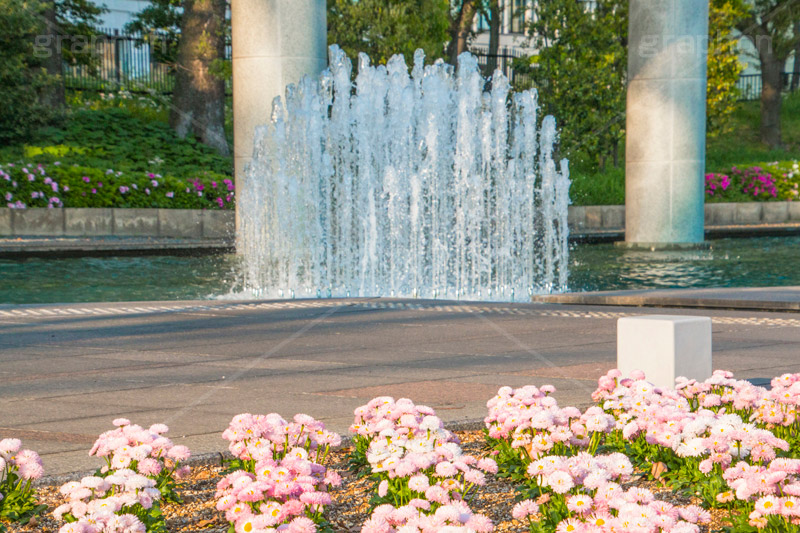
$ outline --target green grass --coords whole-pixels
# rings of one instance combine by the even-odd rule
[[[570,175],[572,182],[570,190],[570,197],[574,205],[618,205],[624,203],[625,190],[624,173],[624,167],[607,167],[604,172],[577,162],[571,169]]]
[[[734,165],[744,167],[771,161],[795,160],[800,158],[800,91],[785,97],[782,107],[782,135],[787,148],[780,150],[771,150],[760,142],[760,102],[741,102],[732,116],[730,133],[708,140],[707,147],[706,172],[728,172]],[[570,195],[574,205],[613,205],[624,204],[624,155],[620,156],[621,165],[618,169],[611,166],[602,171],[590,162],[583,161],[580,154],[567,155],[571,161],[571,174],[572,184]]]
[[[800,158],[800,91],[784,98],[781,115],[782,137],[786,148],[782,150],[771,150],[760,142],[760,102],[741,102],[732,117],[732,132],[714,139],[709,139],[707,145],[706,172],[728,172],[732,166],[747,166],[768,161],[776,161]]]

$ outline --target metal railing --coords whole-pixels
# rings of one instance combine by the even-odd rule
[[[159,35],[155,37],[152,45],[139,34],[120,34],[118,30],[108,30],[100,29],[98,35],[93,38],[89,52],[95,57],[91,65],[72,64],[65,62],[63,72],[66,89],[101,91],[111,91],[121,89],[134,93],[155,92],[163,94],[171,94],[175,86],[174,66],[158,61],[152,46],[165,46],[164,41],[159,41]],[[225,54],[226,60],[231,58],[231,46],[227,44]],[[226,93],[231,94],[231,84],[229,79],[226,83]]]
[[[64,77],[66,89],[98,91],[111,91],[123,88],[130,92],[157,92],[163,94],[171,94],[174,88],[175,80],[173,66],[158,61],[148,42],[139,34],[120,34],[118,30],[100,29],[98,35],[92,39],[90,50],[95,59],[92,66],[64,63]],[[489,71],[490,58],[496,58],[496,65],[508,78],[514,88],[528,88],[534,84],[530,75],[515,68],[514,61],[527,55],[518,49],[503,47],[495,54],[490,54],[486,47],[475,47],[470,50],[476,57],[484,75],[489,78],[493,73]],[[736,84],[742,101],[759,100],[761,93],[761,74],[742,74]],[[783,72],[782,84],[784,92],[792,90],[793,72]],[[231,59],[231,45],[227,44],[224,58]],[[231,80],[226,81],[226,94],[232,94]],[[165,46],[164,42],[156,39],[155,46]]]
[[[747,74],[745,75],[740,75],[739,79],[736,84],[736,87],[739,91],[739,97],[740,101],[751,101],[760,99],[762,88],[761,74]],[[791,92],[798,89],[797,85],[793,86],[792,82],[793,72],[783,72],[781,83],[783,92]]]
[[[516,88],[526,88],[532,86],[532,78],[526,73],[520,72],[514,66],[514,60],[527,57],[528,55],[517,49],[502,47],[497,54],[490,54],[487,48],[476,47],[469,49],[471,53],[476,56],[479,67],[485,77],[489,77],[494,73],[489,71],[490,58],[496,58],[496,68],[500,69],[509,80],[512,86]]]

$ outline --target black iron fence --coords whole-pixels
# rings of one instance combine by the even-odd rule
[[[493,74],[492,70],[500,69],[509,80],[513,88],[521,89],[532,87],[532,79],[524,70],[519,68],[520,61],[515,64],[515,60],[522,60],[528,55],[516,49],[502,47],[497,54],[490,54],[488,49],[484,48],[476,47],[469,50],[476,57],[480,68],[484,76],[489,77]],[[491,67],[493,62],[494,68]]]
[[[739,99],[744,101],[760,100],[762,88],[761,74],[746,74],[739,77],[736,86],[739,91]],[[794,73],[785,71],[782,75],[782,90],[785,92],[791,92],[800,89],[798,86],[798,81],[793,80]]]
[[[101,30],[101,33],[93,37],[90,44],[82,51],[92,56],[87,65],[64,63],[64,74],[65,86],[70,89],[105,91],[123,88],[131,92],[152,91],[166,94],[171,92],[174,86],[174,78],[171,67],[166,64],[158,62],[151,44],[137,34],[120,34],[118,30]]]
[[[99,34],[89,42],[84,51],[93,55],[94,61],[89,65],[64,63],[65,86],[70,89],[101,91],[124,89],[130,92],[155,92],[169,95],[174,87],[175,79],[173,66],[159,61],[154,47],[167,47],[166,36],[154,36],[148,40],[139,34],[120,34],[118,30],[100,30]],[[517,49],[503,47],[495,54],[490,54],[487,48],[476,47],[470,50],[476,57],[484,75],[490,77],[494,68],[499,68],[509,79],[512,86],[517,89],[524,89],[533,86],[533,80],[523,65],[526,54]],[[759,100],[761,93],[761,79],[759,74],[741,75],[736,85],[740,95],[740,101]],[[797,90],[797,82],[793,83],[793,72],[784,72],[782,78],[784,91]],[[231,59],[231,48],[229,44],[226,48],[225,58]],[[231,94],[231,84],[229,79],[226,85],[226,93]]]
[[[141,34],[120,34],[118,30],[101,30],[84,48],[82,52],[91,54],[92,60],[86,64],[72,64],[65,61],[64,68],[65,87],[69,89],[97,91],[112,91],[122,89],[135,93],[140,92],[155,92],[163,94],[171,94],[175,85],[174,66],[158,60],[158,46],[165,50],[168,45],[167,36],[155,35],[146,40]],[[231,48],[229,44],[226,48],[226,58],[231,59]],[[226,85],[226,90],[230,95],[231,87],[229,80]]]

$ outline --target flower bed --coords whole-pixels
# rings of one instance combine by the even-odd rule
[[[289,423],[277,415],[237,415],[224,435],[235,459],[224,468],[203,469],[189,489],[205,484],[206,498],[198,518],[186,530],[257,532],[353,531],[397,533],[439,531],[617,532],[680,533],[718,531],[723,522],[731,533],[800,531],[800,422],[796,417],[800,394],[800,373],[776,377],[768,390],[719,371],[703,383],[680,378],[674,389],[657,389],[638,372],[625,379],[615,370],[601,378],[593,398],[598,404],[584,411],[556,404],[552,387],[501,388],[489,402],[484,437],[477,432],[459,435],[447,431],[431,409],[405,399],[377,398],[355,411],[352,445],[330,454],[340,439],[311,417],[299,414]],[[157,425],[145,430],[122,419],[117,430],[103,435],[92,452],[107,458],[107,464],[97,475],[60,489],[71,499],[51,516],[66,516],[66,505],[84,513],[95,512],[94,524],[104,521],[105,529],[77,529],[77,521],[62,527],[64,531],[163,531],[164,518],[144,526],[143,511],[165,499],[163,485],[135,477],[174,479],[180,468],[172,461],[183,460],[189,452],[160,442],[165,426]],[[168,522],[184,508],[174,500],[164,507]],[[50,514],[36,526],[39,531],[56,531]],[[214,476],[219,476],[213,501],[208,501]],[[146,460],[165,457],[160,469]],[[112,506],[97,504],[111,497]],[[56,497],[51,493],[44,497],[49,503]]]
[[[9,208],[23,209],[30,207],[94,207],[206,209],[234,209],[235,184],[229,177],[211,172],[200,173],[189,179],[181,179],[152,172],[125,172],[76,166],[12,163],[0,165],[0,194]]]
[[[774,200],[793,201],[797,200],[800,193],[800,163],[796,161],[780,161],[751,166],[746,168],[739,168],[734,165],[728,173],[710,173],[705,175],[705,187],[706,201],[715,202],[735,202],[759,200],[764,201]]]

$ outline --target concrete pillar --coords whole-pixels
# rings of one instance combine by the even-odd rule
[[[660,387],[674,387],[676,378],[681,376],[702,381],[710,377],[712,373],[712,325],[710,317],[654,315],[619,318],[617,325],[617,366],[625,378],[634,370],[644,371],[646,380]]]
[[[633,247],[691,244],[702,243],[704,236],[704,187],[708,18],[708,0],[630,0],[626,160],[626,243]]]
[[[304,75],[318,75],[327,65],[327,35],[326,0],[231,0],[234,134],[234,166],[236,189],[240,190],[244,168],[252,156],[254,131],[257,126],[267,123],[271,113],[271,104],[274,97],[279,95],[283,96],[287,85],[298,82]],[[239,226],[239,213],[237,208],[237,229]]]

